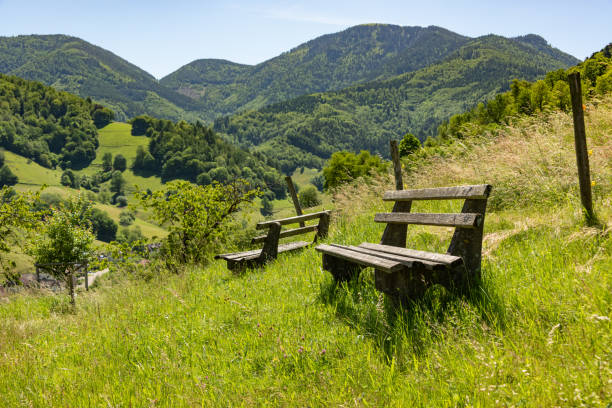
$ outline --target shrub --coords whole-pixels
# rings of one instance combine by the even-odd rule
[[[419,140],[411,133],[406,133],[402,139],[399,144],[399,152],[400,156],[406,156],[411,154],[421,148],[421,144]]]
[[[263,197],[261,203],[262,205],[260,209],[260,213],[265,217],[272,215],[273,211],[273,206],[269,199],[267,197]]]
[[[215,183],[205,186],[199,186],[183,180],[176,180],[166,184],[164,189],[159,190],[150,194],[140,191],[136,193],[136,197],[145,209],[151,211],[155,220],[161,225],[166,226],[169,233],[163,243],[162,249],[166,255],[168,265],[205,262],[213,245],[226,238],[228,232],[225,227],[231,215],[239,211],[243,204],[251,202],[260,193],[249,189],[248,184],[243,181],[239,181],[226,185]]]
[[[305,208],[313,207],[321,204],[321,200],[318,193],[316,187],[309,185],[302,190],[298,195],[299,201],[301,206]]]
[[[128,226],[132,224],[135,220],[135,215],[133,211],[122,211],[119,217],[119,221],[120,225],[124,226]]]
[[[90,219],[92,226],[93,232],[98,240],[106,242],[110,242],[115,240],[118,227],[116,223],[112,220],[106,212],[98,209],[94,208],[91,215]]]
[[[113,164],[113,168],[114,170],[122,172],[126,170],[127,166],[127,161],[125,157],[121,154],[117,154],[114,159]]]
[[[128,205],[128,201],[126,197],[122,195],[120,195],[115,198],[115,204],[119,207],[125,207]]]

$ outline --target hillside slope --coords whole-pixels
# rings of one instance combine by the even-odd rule
[[[221,260],[205,268],[191,268],[177,276],[139,269],[150,281],[115,270],[105,285],[79,296],[75,312],[69,312],[67,295],[12,295],[0,304],[0,356],[0,404],[6,406],[113,405],[208,406],[260,405],[283,406],[528,406],[606,406],[612,399],[612,358],[609,349],[612,339],[612,213],[609,193],[612,189],[612,101],[609,97],[587,105],[586,125],[595,183],[595,205],[604,229],[585,228],[579,203],[572,139],[571,115],[556,112],[523,119],[488,136],[473,136],[433,151],[412,166],[405,184],[420,187],[488,182],[494,185],[485,223],[482,288],[471,297],[459,298],[440,288],[432,288],[423,299],[396,312],[374,288],[373,271],[365,269],[360,280],[337,286],[321,267],[321,256],[313,248],[283,256],[263,269],[234,276]],[[328,242],[351,244],[379,241],[384,226],[373,222],[374,213],[391,209],[381,199],[382,191],[394,186],[391,175],[373,183],[358,182],[338,192]],[[450,234],[447,228],[412,226],[409,233],[410,246],[426,250],[445,251]],[[461,203],[416,203],[414,210],[432,212],[459,210]]]
[[[439,62],[418,70],[391,78],[354,86],[340,91],[308,95],[271,105],[256,111],[250,111],[218,119],[214,129],[227,135],[230,139],[247,146],[252,146],[277,160],[279,168],[289,172],[295,167],[319,164],[337,150],[357,151],[363,149],[387,156],[388,139],[399,139],[407,132],[412,132],[422,140],[436,133],[437,127],[443,120],[507,89],[511,80],[516,78],[534,80],[553,70],[568,67],[569,57],[559,62],[526,42],[490,35],[467,41]]]
[[[42,82],[53,87],[79,95],[85,98],[90,97],[115,111],[119,120],[124,120],[143,113],[175,120],[182,119],[194,120],[199,117],[200,104],[192,99],[161,86],[155,78],[141,69],[106,50],[78,38],[62,35],[27,35],[29,36],[0,37],[0,72]]]

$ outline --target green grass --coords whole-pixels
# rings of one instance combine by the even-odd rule
[[[61,186],[60,182],[62,171],[45,168],[30,160],[9,151],[4,151],[6,163],[14,174],[18,177],[19,185],[24,186],[24,188],[37,188],[44,184],[48,186]]]
[[[233,276],[222,260],[172,276],[153,265],[143,266],[139,275],[118,271],[106,275],[96,289],[78,296],[76,309],[71,312],[66,294],[23,293],[0,299],[0,406],[286,406],[495,407],[606,406],[612,402],[612,228],[610,145],[611,115],[600,107],[599,115],[591,110],[586,124],[591,136],[595,205],[602,228],[587,227],[584,223],[575,183],[566,178],[575,164],[571,151],[566,151],[567,118],[557,122],[549,118],[525,133],[513,128],[479,147],[463,139],[460,154],[430,157],[427,163],[407,176],[409,186],[472,183],[485,176],[494,186],[485,224],[482,286],[468,297],[458,297],[440,287],[431,288],[423,299],[398,310],[374,288],[373,270],[365,270],[358,279],[339,287],[321,267],[321,256],[312,248],[293,254],[284,254],[264,268]],[[384,226],[373,222],[374,214],[391,208],[379,198],[391,179],[349,186],[335,195],[329,242],[352,244],[379,242]],[[409,245],[420,250],[446,251],[450,229],[415,226],[409,229]],[[458,212],[461,202],[415,203],[414,212]],[[554,185],[573,185],[559,194],[545,194],[536,201],[537,187]],[[529,138],[537,134],[537,147]]]
[[[150,283],[128,281],[79,296],[76,313],[66,313],[65,296],[15,296],[0,308],[0,371],[0,399],[4,406],[121,406],[130,405],[188,406],[269,405],[300,406],[360,405],[367,406],[562,406],[573,405],[604,406],[612,397],[609,346],[612,342],[611,310],[612,298],[612,238],[581,228],[576,208],[559,208],[556,228],[544,222],[526,231],[511,234],[522,214],[506,212],[489,215],[486,235],[510,234],[485,257],[483,296],[460,300],[441,291],[432,291],[425,300],[397,317],[389,313],[380,294],[373,288],[372,272],[365,272],[359,284],[336,289],[328,273],[320,270],[320,255],[311,249],[281,258],[263,270],[233,276],[220,261],[203,270],[194,268],[179,276],[163,277]],[[376,242],[381,234],[380,226],[370,222],[343,225],[336,223],[329,241],[358,243],[364,240]],[[417,227],[410,240],[420,246],[444,248],[444,240]],[[548,221],[551,214],[535,214]]]
[[[127,123],[118,122],[114,122],[99,130],[99,140],[100,144],[96,152],[96,158],[89,167],[83,170],[83,174],[91,175],[101,170],[102,158],[104,154],[111,153],[114,158],[117,154],[121,154],[127,159],[128,167],[132,165],[138,146],[141,146],[147,149],[149,139],[144,136],[131,136],[131,125]],[[142,189],[149,188],[154,191],[161,188],[161,179],[157,176],[144,177],[136,174],[129,168],[123,174],[126,184],[126,191],[129,193],[135,192],[135,185]],[[130,200],[131,194],[127,194]]]

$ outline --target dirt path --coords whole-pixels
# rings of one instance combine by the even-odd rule
[[[96,272],[90,273],[88,275],[88,286],[92,286],[96,279],[101,276],[109,272],[109,269],[107,268],[104,269]],[[80,284],[79,286],[84,287],[84,282],[81,286]]]

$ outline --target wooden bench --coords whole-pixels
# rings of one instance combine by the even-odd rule
[[[257,267],[277,258],[279,253],[287,252],[297,250],[305,247],[311,244],[311,242],[301,241],[287,243],[278,245],[281,238],[294,236],[316,231],[313,243],[319,238],[323,238],[327,235],[329,224],[330,210],[281,219],[261,222],[256,225],[256,229],[268,229],[268,234],[255,237],[250,241],[253,243],[259,243],[263,242],[263,248],[249,251],[216,255],[214,259],[226,259],[228,269],[235,271],[243,270],[249,267]],[[300,227],[292,229],[281,231],[282,226],[299,223]],[[306,226],[303,222],[318,219],[318,224]]]
[[[348,280],[356,276],[363,267],[375,267],[375,284],[377,289],[399,299],[413,299],[421,296],[427,288],[434,284],[441,284],[448,288],[463,291],[480,280],[481,270],[481,256],[484,222],[487,200],[491,191],[491,185],[472,185],[468,186],[389,191],[384,194],[383,201],[395,201],[393,212],[376,214],[373,221],[387,224],[380,244],[364,243],[358,246],[330,245],[319,245],[315,249],[322,253],[323,268],[331,273],[337,281]],[[455,227],[455,231],[446,254],[406,249],[407,224]],[[451,199],[465,199],[461,213],[450,214],[444,213],[410,213],[412,200],[449,200]]]

